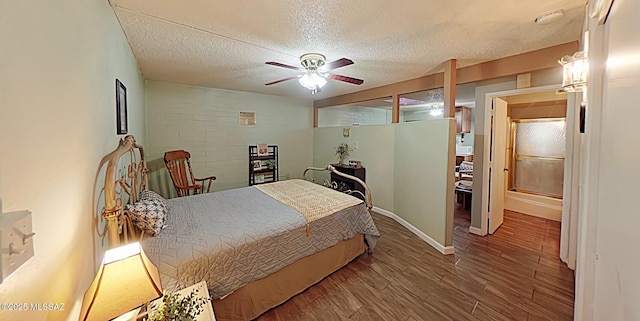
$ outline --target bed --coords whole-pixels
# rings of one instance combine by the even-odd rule
[[[183,288],[204,280],[208,284],[217,320],[249,320],[282,303],[348,263],[366,251],[372,252],[379,234],[368,211],[371,205],[371,195],[365,183],[365,201],[306,180],[290,180],[199,195],[165,200],[170,210],[163,228],[156,236],[140,235],[125,204],[138,204],[139,191],[146,188],[146,164],[142,147],[136,144],[133,136],[127,136],[120,141],[118,148],[103,159],[103,163],[108,163],[105,180],[105,209],[102,215],[107,219],[110,244],[118,244],[121,240],[140,239],[145,252],[159,269],[163,288],[171,291]],[[121,155],[129,155],[130,162],[122,178],[117,176]],[[304,174],[311,170],[335,171],[332,166],[325,168],[309,168]],[[115,193],[116,187],[126,193]]]

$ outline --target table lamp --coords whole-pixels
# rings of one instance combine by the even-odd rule
[[[145,303],[162,295],[162,291],[158,269],[144,253],[139,243],[137,242],[106,251],[103,261],[95,278],[91,285],[85,293],[79,320],[85,321],[90,320],[110,320]]]

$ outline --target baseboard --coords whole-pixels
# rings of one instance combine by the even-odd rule
[[[473,227],[474,226],[469,226],[469,233],[475,234],[478,235],[482,236],[485,234],[482,234],[481,228]]]
[[[408,222],[394,213],[374,206],[372,210],[380,214],[388,217],[393,219],[402,225],[424,241],[443,254],[447,255],[454,254],[454,246],[445,246],[441,244],[423,232],[418,229]]]

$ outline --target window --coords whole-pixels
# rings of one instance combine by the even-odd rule
[[[337,127],[359,125],[374,125],[387,124],[391,123],[391,97],[387,97],[350,104],[319,108],[318,111],[318,127]]]
[[[409,122],[434,119],[443,119],[444,97],[444,88],[433,89],[400,95],[400,122]]]

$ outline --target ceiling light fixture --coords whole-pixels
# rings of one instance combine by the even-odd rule
[[[319,92],[320,90],[327,82],[324,76],[319,73],[319,69],[324,65],[326,59],[324,55],[316,53],[309,53],[301,56],[300,59],[302,66],[306,69],[306,73],[298,79],[300,85],[310,90],[312,94]]]
[[[435,117],[439,116],[443,114],[443,110],[439,108],[434,108],[436,109],[431,109],[430,111],[430,115]]]
[[[289,77],[270,82],[265,84],[267,86],[276,84],[297,78],[301,86],[311,90],[312,95],[318,92],[327,83],[327,79],[330,79],[357,85],[363,84],[364,80],[336,74],[331,73],[332,70],[354,64],[353,61],[347,58],[343,58],[327,63],[324,55],[316,53],[307,53],[300,56],[300,63],[304,68],[297,67],[273,61],[267,61],[265,64],[304,72],[304,75]]]
[[[307,72],[302,76],[298,79],[299,83],[304,87],[312,91],[312,92],[318,89],[323,87],[327,82],[325,78],[320,75],[316,72]]]

